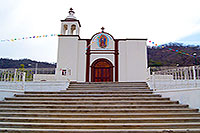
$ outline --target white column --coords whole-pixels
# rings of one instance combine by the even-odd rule
[[[179,78],[179,69],[177,69],[177,81]]]
[[[61,27],[61,34],[65,34],[64,28],[64,24],[62,22]]]
[[[185,66],[184,69],[184,80],[187,80],[187,72]]]
[[[4,81],[6,81],[6,73],[4,73]]]
[[[22,74],[22,89],[24,92],[25,88],[25,79],[26,73],[24,71]]]
[[[38,63],[36,63],[35,74],[37,74]]]
[[[197,66],[197,75],[196,76],[198,80],[199,78],[199,66]]]
[[[17,73],[17,69],[15,69],[14,76],[14,83],[16,81]]]
[[[155,78],[155,72],[152,72],[153,80],[153,88],[156,89]]]
[[[79,35],[79,28],[77,24],[76,25],[76,35]]]
[[[192,79],[192,71],[191,67],[189,67],[190,79]]]
[[[177,72],[175,68],[175,80],[177,80]]]
[[[71,24],[68,24],[68,31],[67,35],[71,35]]]
[[[197,87],[196,80],[196,73],[195,66],[192,66],[193,70],[193,74],[194,82],[194,87]]]

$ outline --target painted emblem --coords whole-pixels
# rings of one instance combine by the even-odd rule
[[[106,36],[102,34],[99,38],[99,43],[98,43],[100,48],[106,48],[108,43],[107,44],[108,40]]]
[[[96,35],[95,35],[92,40],[90,44],[87,46],[86,51],[92,44],[96,44],[95,43],[102,49],[102,48],[105,49],[109,46],[109,39],[112,39],[111,36],[105,33],[100,33]]]

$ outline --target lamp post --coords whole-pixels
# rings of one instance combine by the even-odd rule
[[[36,75],[37,73],[38,63],[36,63],[35,72]]]

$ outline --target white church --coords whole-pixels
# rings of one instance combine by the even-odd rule
[[[91,38],[87,39],[82,39],[80,36],[80,29],[81,25],[79,20],[74,16],[75,13],[72,8],[71,8],[67,17],[63,20],[61,20],[61,35],[58,36],[58,51],[57,58],[56,79],[58,80],[67,79],[71,81],[80,82],[146,82],[147,78],[147,47],[146,45],[147,39],[140,38],[136,38],[116,39],[110,34],[104,31],[104,27],[102,27],[100,32],[94,34]]]

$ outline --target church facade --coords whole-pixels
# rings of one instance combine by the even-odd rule
[[[110,33],[104,32],[104,28],[102,27],[100,32],[94,34],[91,38],[87,39],[81,39],[79,35],[81,25],[79,20],[75,17],[73,9],[70,9],[69,15],[65,20],[61,20],[61,35],[58,36],[58,53],[57,58],[56,79],[60,80],[63,79],[69,79],[70,81],[85,82],[146,82],[147,78],[147,50],[146,43],[147,39],[138,38],[126,39],[118,39],[114,38]]]

